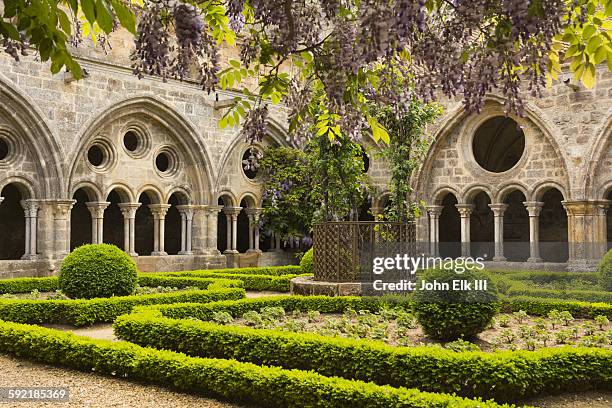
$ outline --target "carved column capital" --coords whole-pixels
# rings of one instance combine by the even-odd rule
[[[72,199],[67,199],[65,200],[56,200],[52,201],[52,209],[55,219],[66,219],[69,214],[71,210],[76,202],[76,200]]]
[[[234,217],[237,217],[242,210],[242,207],[223,207],[223,211],[226,216],[230,216],[233,220]]]
[[[20,203],[24,211],[26,217],[37,217],[39,209],[40,208],[38,200],[34,199],[28,199],[24,200],[21,200]]]
[[[168,211],[168,210],[171,206],[168,204],[149,204],[148,207],[153,215],[154,219],[164,219]]]
[[[473,204],[456,204],[455,206],[458,210],[460,214],[461,217],[469,217],[473,211],[475,207]]]
[[[120,209],[124,218],[127,219],[131,219],[135,218],[136,212],[136,211],[141,205],[141,203],[119,203],[118,206]]]
[[[186,220],[192,220],[194,215],[195,211],[198,211],[197,206],[191,205],[177,205],[179,206],[175,206],[183,218],[184,216]]]
[[[493,203],[495,204],[490,204],[488,205],[491,209],[495,217],[502,217],[509,206],[508,204],[500,203]]]
[[[439,205],[431,205],[426,207],[426,210],[429,215],[429,216],[437,218],[438,217],[439,217],[444,207]]]
[[[523,202],[523,203],[527,210],[530,217],[538,217],[545,203],[536,201],[532,201],[530,202]]]
[[[110,205],[110,202],[87,202],[86,205],[92,216],[92,218],[96,219],[100,219],[104,218],[104,212],[106,208]]]

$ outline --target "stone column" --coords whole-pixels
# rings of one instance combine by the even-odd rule
[[[211,255],[220,255],[220,252],[217,247],[218,217],[219,212],[225,207],[218,205],[209,205],[207,209],[207,218],[208,226],[207,245],[206,252]]]
[[[598,248],[598,254],[602,257],[606,254],[607,250],[607,212],[611,211],[610,206],[612,205],[612,201],[608,200],[601,200],[596,203],[597,209],[597,220],[596,237],[595,242],[599,243]]]
[[[131,256],[139,256],[135,251],[135,222],[136,210],[140,207],[141,203],[120,203],[118,205],[123,215],[124,219],[124,250]]]
[[[178,253],[181,255],[189,255],[193,254],[192,247],[192,240],[193,220],[196,208],[190,205],[180,205],[176,207],[181,216],[181,251]]]
[[[91,242],[94,244],[99,244],[103,242],[103,230],[104,212],[106,208],[110,205],[110,202],[87,202],[86,205],[91,214],[92,222],[92,238]]]
[[[439,217],[444,207],[437,205],[433,205],[425,207],[429,216],[429,234],[430,254],[435,257],[439,256]]]
[[[71,235],[70,231],[71,227],[70,222],[70,212],[77,200],[68,199],[66,200],[55,200],[53,203],[54,231],[54,239],[55,245],[54,250],[56,258],[64,258],[70,251],[70,239]]]
[[[21,205],[24,210],[25,218],[25,253],[22,258],[25,260],[35,260],[38,258],[37,251],[37,229],[39,205],[37,200],[33,199],[21,200]]]
[[[169,255],[165,251],[165,217],[170,206],[169,204],[150,204],[148,206],[153,216],[154,220],[154,249],[151,255],[154,256],[165,256]]]
[[[260,253],[261,251],[259,248],[259,220],[263,210],[262,208],[248,208],[245,210],[249,218],[249,248],[248,252],[256,252]]]
[[[535,202],[523,202],[528,212],[529,218],[530,242],[530,256],[526,262],[543,262],[542,258],[540,257],[539,234],[539,215],[545,203],[541,202],[533,201]]]
[[[489,206],[493,212],[494,216],[494,232],[495,254],[493,258],[493,261],[503,262],[507,260],[504,255],[504,214],[509,206],[509,204],[497,203],[495,204],[489,204]]]
[[[602,215],[605,216],[604,202],[600,201],[579,200],[575,201],[563,201],[562,203],[566,211],[568,219],[568,238],[569,250],[568,269],[576,269],[581,270],[595,268],[600,259],[603,255],[601,241],[605,241],[605,233],[602,234],[602,227],[600,226]]]
[[[469,257],[471,253],[470,248],[470,243],[471,239],[470,234],[470,217],[475,205],[469,204],[457,204],[455,205],[458,210],[460,214],[461,220],[461,257]]]
[[[193,213],[192,224],[192,252],[195,254],[202,255],[206,253],[208,246],[208,218],[209,214],[207,205],[191,205]]]
[[[223,210],[226,216],[227,220],[227,244],[226,249],[223,253],[238,253],[237,249],[237,219],[242,207],[224,207]]]

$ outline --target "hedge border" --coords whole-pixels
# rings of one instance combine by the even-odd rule
[[[597,387],[612,389],[612,351],[594,348],[577,348],[569,347],[542,349],[537,351],[473,352],[458,353],[448,350],[431,347],[393,347],[381,342],[330,337],[307,333],[294,333],[275,330],[220,325],[215,323],[176,319],[190,317],[203,318],[217,311],[225,311],[235,316],[248,310],[257,310],[264,306],[282,306],[287,310],[312,310],[319,300],[320,308],[315,308],[325,312],[338,312],[347,305],[354,307],[364,306],[374,308],[383,305],[355,297],[340,298],[280,296],[275,298],[216,302],[205,305],[168,305],[146,308],[137,308],[132,314],[119,317],[114,324],[115,333],[120,338],[145,346],[169,349],[203,357],[230,358],[253,363],[316,371],[326,376],[336,376],[394,386],[412,387],[427,391],[456,393],[463,396],[493,398],[504,401],[545,393]]]
[[[140,285],[142,279],[152,279],[156,277],[192,277],[240,280],[245,280],[244,275],[267,276],[275,278],[282,278],[268,286],[289,290],[288,283],[285,287],[285,281],[289,281],[294,277],[300,275],[302,269],[298,266],[291,265],[287,266],[262,267],[244,268],[232,268],[222,269],[170,272],[138,273]],[[43,292],[52,291],[59,289],[58,277],[55,276],[51,277],[18,278],[4,279],[0,279],[0,294],[9,294],[26,293],[36,290]],[[261,279],[253,278],[254,282],[261,281],[275,281],[271,278],[265,278]]]
[[[51,324],[67,324],[79,327],[96,323],[113,322],[117,316],[130,312],[136,306],[188,302],[208,302],[229,299],[240,299],[245,297],[245,289],[233,287],[226,288],[220,287],[224,283],[212,282],[208,286],[216,285],[214,289],[188,291],[158,294],[125,296],[120,297],[74,300],[20,300],[0,299],[0,319],[20,323]]]
[[[84,371],[124,377],[139,381],[151,383],[237,403],[248,403],[272,407],[389,408],[402,407],[427,408],[457,407],[462,408],[484,408],[511,407],[491,401],[472,400],[450,395],[429,393],[413,389],[395,388],[339,378],[329,378],[315,373],[271,367],[264,367],[228,360],[208,359],[189,357],[179,353],[145,348],[130,343],[95,340],[49,329],[0,321],[0,351],[50,364],[65,366]]]
[[[202,271],[168,272],[152,273],[153,276],[168,277],[192,277],[215,278],[235,279],[243,281],[245,290],[262,291],[290,292],[290,280],[301,275],[292,274],[288,275],[272,275],[236,273],[211,272],[204,270]]]

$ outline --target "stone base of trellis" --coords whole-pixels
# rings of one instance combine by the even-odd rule
[[[312,296],[316,295],[339,296],[358,296],[362,294],[362,284],[359,282],[330,282],[313,280],[315,278],[311,276],[301,277],[297,277],[291,280],[290,287],[291,294],[298,295],[305,295]]]

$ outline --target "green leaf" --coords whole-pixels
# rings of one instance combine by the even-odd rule
[[[81,0],[81,7],[84,14],[87,20],[90,24],[93,24],[96,20],[95,9],[95,5],[94,0]]]
[[[70,20],[64,11],[60,9],[57,10],[59,22],[62,29],[66,34],[71,35],[71,25],[72,27]]]
[[[605,45],[601,45],[596,51],[594,57],[594,61],[595,65],[602,63],[607,57],[607,48]]]
[[[600,46],[603,41],[601,37],[597,35],[593,35],[595,36],[592,36],[587,45],[586,49],[588,53],[594,53],[596,49]]]
[[[237,69],[239,69],[241,65],[239,61],[235,60],[231,59],[233,60],[229,60],[230,65]]]
[[[595,33],[596,31],[596,27],[590,24],[588,25],[586,25],[583,30],[583,39],[587,40],[591,38]]]
[[[612,51],[608,51],[607,54],[607,58],[608,68],[612,73]]]
[[[590,89],[594,87],[596,80],[596,70],[595,65],[589,63],[585,70],[584,69],[584,73],[582,77],[582,82],[587,89]]]
[[[119,0],[113,0],[112,3],[113,8],[121,25],[131,33],[135,35],[136,33],[136,19],[134,13],[126,6]]]
[[[98,25],[103,29],[106,34],[110,33],[113,28],[113,16],[108,8],[105,0],[97,0],[96,6],[95,11],[96,9],[96,16]]]

